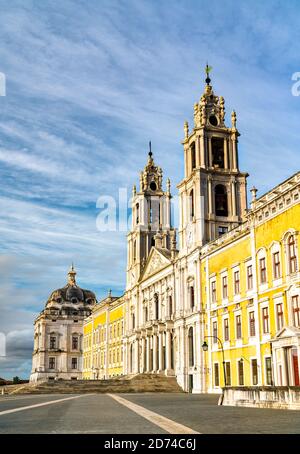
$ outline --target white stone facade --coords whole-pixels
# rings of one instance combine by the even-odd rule
[[[83,319],[90,315],[92,306],[96,303],[96,298],[93,292],[83,290],[77,286],[75,278],[76,274],[73,265],[69,273],[68,283],[64,288],[53,291],[45,307],[35,321],[34,330],[34,347],[32,365],[32,369],[30,380],[32,382],[65,379],[63,380],[81,379],[83,367]]]

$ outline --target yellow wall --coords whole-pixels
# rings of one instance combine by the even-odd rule
[[[213,322],[217,321],[217,335],[223,344],[225,361],[231,361],[231,386],[239,386],[237,361],[242,358],[244,370],[244,385],[252,385],[251,359],[257,358],[259,366],[258,373],[261,377],[258,384],[267,385],[265,358],[271,356],[271,347],[270,340],[278,333],[275,306],[279,300],[283,305],[284,317],[284,325],[292,324],[288,311],[289,302],[285,292],[290,284],[291,277],[287,271],[287,260],[285,236],[291,230],[300,231],[300,204],[290,208],[272,219],[267,220],[250,231],[228,241],[228,243],[213,249],[203,256],[201,266],[201,297],[203,302],[209,310],[206,314],[206,336],[213,335]],[[223,361],[220,344],[216,345],[211,338],[207,337],[206,340],[210,347],[206,355],[206,366],[208,367],[207,382],[208,389],[214,390],[214,363],[219,363],[219,374],[220,386],[224,386]],[[281,279],[275,280],[273,276],[273,260],[271,247],[275,241],[279,243],[280,251],[281,271],[282,275]],[[251,292],[247,288],[246,266],[252,262],[254,275],[255,271],[255,262],[257,267],[257,284]],[[266,257],[267,273],[267,283],[260,285],[259,250]],[[240,273],[240,293],[238,297],[234,297],[233,266],[239,267]],[[250,337],[249,328],[249,311],[254,311],[258,323],[254,337]],[[269,333],[263,334],[262,308],[267,306],[269,311]],[[228,273],[228,300],[224,301],[222,297],[222,273]],[[242,328],[242,339],[238,341],[236,337],[236,314],[241,314]],[[223,318],[229,317],[230,334],[228,343],[224,339],[224,325]],[[217,298],[216,303],[212,303],[211,284],[212,280],[216,280]],[[295,234],[298,250],[300,246],[299,235]]]
[[[107,378],[115,376],[122,375],[123,371],[123,346],[122,337],[124,329],[124,303],[122,299],[113,299],[107,298],[95,307],[90,317],[85,320],[84,329],[84,337],[83,342],[84,346],[83,361],[83,379],[92,379]]]

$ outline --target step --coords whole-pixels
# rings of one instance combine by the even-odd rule
[[[122,393],[131,392],[182,392],[182,391],[175,378],[152,374],[139,374],[141,375],[129,376],[125,376],[102,380],[57,381],[53,382],[46,382],[35,384],[29,384],[10,391],[15,394],[33,394],[70,393],[103,393],[118,392]],[[11,393],[8,389],[7,393]]]

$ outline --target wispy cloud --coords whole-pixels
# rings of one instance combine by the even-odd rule
[[[2,261],[0,260],[1,283],[0,304],[1,316],[0,331],[11,332],[18,330],[28,339],[34,317],[42,307],[52,289],[64,285],[68,265],[73,259],[78,267],[78,278],[81,286],[93,288],[102,297],[110,286],[120,294],[125,283],[126,242],[125,233],[101,233],[96,230],[96,201],[101,194],[117,195],[119,187],[131,188],[138,180],[138,174],[145,164],[148,140],[152,140],[155,158],[175,186],[183,176],[183,156],[181,144],[184,119],[192,123],[193,103],[199,99],[203,89],[203,67],[207,60],[213,65],[213,83],[216,93],[225,97],[227,114],[234,108],[237,112],[240,132],[240,167],[250,173],[250,185],[255,184],[262,193],[299,169],[300,160],[298,146],[299,99],[291,96],[291,74],[299,70],[300,34],[298,1],[254,3],[227,1],[223,2],[198,0],[154,2],[135,0],[46,1],[40,2],[15,0],[1,5],[0,31],[1,71],[6,74],[8,96],[0,98],[0,197],[1,211],[0,222]],[[6,363],[5,374],[10,375],[17,369],[27,375],[31,362],[12,353],[13,359]]]

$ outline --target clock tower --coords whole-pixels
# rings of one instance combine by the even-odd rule
[[[211,85],[210,72],[211,68],[206,65],[206,83],[204,91],[199,101],[194,104],[194,125],[191,132],[186,121],[184,125],[184,138],[183,142],[185,170],[184,179],[179,183],[180,223],[179,234],[181,254],[215,239],[242,223],[247,206],[247,196],[246,179],[249,174],[239,171],[238,152],[238,141],[239,133],[236,127],[236,114],[233,110],[231,117],[231,126],[225,125],[225,102],[223,96],[216,96]]]
[[[131,289],[138,281],[143,270],[152,247],[167,250],[176,249],[176,242],[175,229],[172,228],[171,219],[171,204],[170,181],[168,178],[165,192],[162,186],[162,169],[155,164],[150,142],[150,149],[147,163],[144,169],[140,174],[140,188],[138,193],[135,186],[133,187],[132,204],[132,227],[127,237],[127,290]]]

